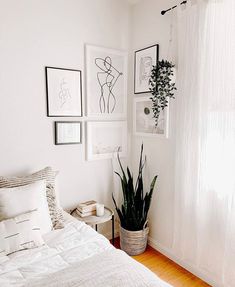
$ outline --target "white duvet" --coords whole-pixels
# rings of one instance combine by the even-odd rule
[[[16,287],[30,286],[35,287],[43,286],[54,287],[59,286],[63,287],[80,286],[85,287],[100,286],[104,287],[109,286],[123,286],[127,287],[136,286],[154,286],[163,287],[170,286],[162,281],[140,264],[135,261],[123,252],[115,249],[106,238],[96,232],[90,227],[83,223],[78,221],[71,221],[65,225],[65,229],[53,231],[43,237],[47,244],[39,248],[18,252],[9,256],[0,258],[0,287],[7,287],[9,286]]]

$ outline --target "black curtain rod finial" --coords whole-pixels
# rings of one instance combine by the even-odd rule
[[[167,12],[172,10],[176,8],[178,6],[176,5],[166,10],[161,11],[161,15],[165,15]],[[184,1],[179,4],[181,5],[186,4],[188,0],[184,0]]]

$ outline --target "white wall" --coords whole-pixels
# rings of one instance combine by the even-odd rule
[[[110,205],[111,201],[112,177],[112,168],[110,160],[89,162],[85,161],[85,140],[83,136],[83,145],[54,146],[54,120],[64,120],[65,118],[50,118],[46,117],[46,99],[44,66],[52,66],[84,70],[84,42],[108,47],[124,49],[128,49],[128,2],[123,0],[0,0],[0,134],[0,175],[10,175],[21,174],[43,168],[48,165],[59,171],[58,184],[62,206],[68,208],[73,206],[80,201],[93,198]],[[66,118],[68,120],[80,120],[80,118]],[[83,87],[85,87],[84,76],[83,72]]]
[[[130,44],[130,73],[128,98],[129,108],[129,127],[132,127],[133,67],[133,60],[134,50],[156,43],[160,44],[160,56],[165,57],[168,44],[170,16],[160,16],[160,9],[171,6],[172,0],[145,0],[132,7],[130,15],[128,1],[123,0],[0,0],[0,140],[0,175],[9,175],[22,174],[36,170],[49,165],[60,171],[58,178],[58,186],[62,206],[66,208],[73,207],[79,201],[94,198],[111,206],[110,196],[113,185],[111,160],[89,162],[85,161],[85,138],[82,145],[54,146],[54,120],[63,120],[63,118],[46,118],[45,66],[52,66],[84,70],[84,42],[109,47],[127,49]],[[151,237],[166,247],[171,247],[173,226],[173,151],[174,109],[171,105],[170,119],[171,125],[169,139],[163,140],[147,138],[133,137],[132,152],[133,157],[132,166],[137,166],[140,145],[143,140],[148,160],[147,171],[147,178],[152,177],[156,172],[159,176],[158,190],[154,197],[150,215],[151,231]],[[131,33],[128,35],[129,19],[131,23]],[[80,118],[66,118],[66,120],[80,120]],[[83,72],[83,86],[85,88],[84,76]],[[83,96],[85,92],[83,87]]]
[[[175,131],[174,120],[175,113],[174,104],[172,100],[170,105],[169,134],[169,139],[163,139],[148,137],[132,136],[132,165],[135,169],[138,165],[140,146],[143,141],[147,157],[146,184],[149,184],[155,174],[158,174],[158,179],[156,191],[153,197],[152,206],[150,210],[150,225],[151,229],[150,237],[164,246],[170,248],[172,243],[173,221],[173,203],[174,169],[174,129]],[[175,21],[175,18],[168,14],[161,16],[160,11],[172,6],[172,1],[161,0],[157,1],[153,0],[145,0],[132,7],[131,12],[131,35],[130,44],[132,57],[132,68],[133,63],[134,51],[154,44],[159,44],[160,48],[160,59],[166,58],[169,45],[170,26],[171,20]],[[174,30],[173,35],[173,42],[170,50],[169,57],[176,63],[176,33]],[[146,96],[146,94],[140,95],[134,95],[133,86],[133,81],[130,85],[130,93],[134,97]],[[133,71],[130,67],[130,78],[133,80]]]

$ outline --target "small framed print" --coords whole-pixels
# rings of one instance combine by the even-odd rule
[[[147,136],[151,137],[168,138],[168,125],[169,111],[168,107],[161,111],[159,117],[157,127],[155,124],[155,119],[153,115],[152,106],[152,102],[150,98],[148,97],[143,97],[139,98],[134,99],[134,108],[133,115],[134,113],[133,122],[133,126],[134,134],[138,136]]]
[[[145,93],[149,93],[149,81],[151,74],[152,68],[157,65],[158,61],[159,53],[159,45],[158,44],[136,51],[135,54],[134,76],[134,93],[136,94]]]
[[[82,86],[81,71],[79,70],[66,69],[62,68],[50,67],[45,67],[46,75],[46,81],[47,103],[47,117],[82,117]]]
[[[61,122],[57,121],[56,123],[55,121],[55,145],[75,144],[81,144],[82,142],[82,123],[80,122],[71,121]]]

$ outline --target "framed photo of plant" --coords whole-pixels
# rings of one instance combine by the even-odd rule
[[[147,136],[152,137],[167,138],[168,136],[169,115],[169,111],[168,107],[160,112],[160,113],[158,121],[158,125],[156,125],[156,124],[154,116],[152,104],[152,100],[148,97],[143,97],[139,98],[134,99],[133,124],[134,135],[139,136]]]
[[[158,59],[159,55],[159,46],[160,45],[156,44],[149,47],[142,49],[139,50],[135,52],[134,73],[134,93],[137,94],[146,93],[150,93],[149,86],[150,88],[149,82],[153,66],[157,66]]]

